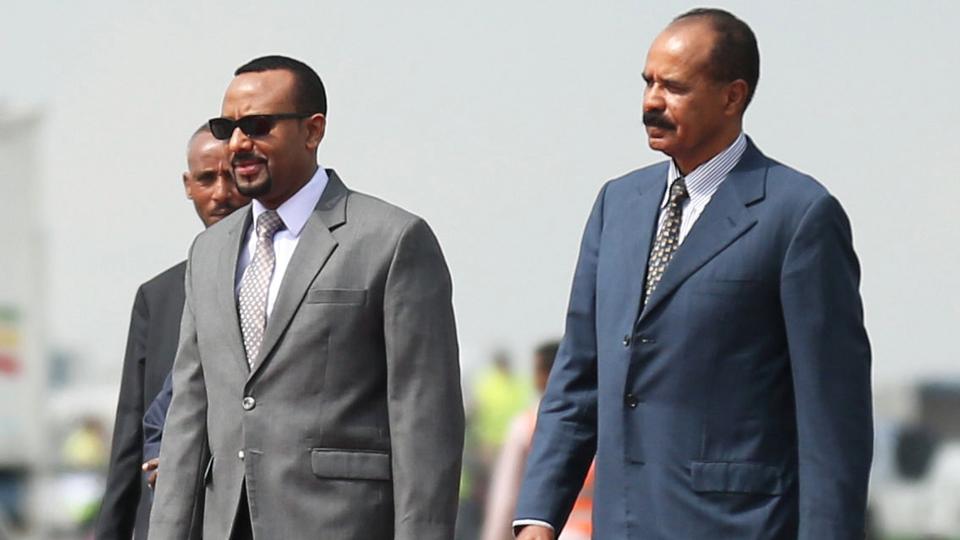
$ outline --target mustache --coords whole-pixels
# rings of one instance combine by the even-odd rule
[[[661,111],[651,111],[647,112],[643,112],[642,121],[645,126],[651,127],[655,127],[668,130],[674,130],[676,126],[673,123],[666,119]]]
[[[237,166],[239,162],[250,161],[255,161],[266,162],[266,159],[251,152],[242,152],[234,155],[231,161],[232,166]]]
[[[229,203],[225,203],[216,205],[211,212],[214,215],[226,215],[231,213],[235,210],[241,207],[243,205],[236,205]]]

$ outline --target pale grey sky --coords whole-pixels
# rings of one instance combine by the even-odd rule
[[[605,180],[663,158],[648,150],[640,121],[641,73],[648,44],[671,17],[699,4],[672,1],[538,2],[491,0],[480,2],[188,2],[9,2],[0,34],[1,100],[44,107],[42,162],[42,215],[48,235],[47,311],[50,339],[90,360],[94,378],[118,381],[130,307],[138,284],[183,258],[200,225],[180,186],[185,139],[200,122],[219,113],[220,99],[236,65],[269,52],[291,55],[312,64],[327,84],[330,104],[329,129],[319,154],[322,165],[336,168],[350,188],[378,195],[425,217],[438,234],[452,268],[464,361],[472,364],[501,344],[525,358],[535,341],[560,333],[581,230],[596,192]],[[816,176],[844,203],[853,223],[855,244],[861,258],[867,323],[875,353],[875,375],[880,383],[937,372],[960,376],[953,333],[960,327],[956,282],[960,229],[957,218],[960,105],[960,44],[955,31],[960,2],[950,0],[862,2],[813,1],[791,2],[730,1],[718,3],[750,23],[758,37],[762,57],[760,85],[746,120],[746,130],[766,154]]]

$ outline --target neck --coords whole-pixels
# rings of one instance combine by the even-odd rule
[[[686,156],[673,156],[673,160],[681,174],[685,176],[689,174],[697,168],[719,154],[733,143],[739,135],[742,130],[741,125],[738,123],[724,130],[710,142],[704,145],[693,154]]]
[[[318,164],[314,164],[307,174],[301,176],[302,180],[292,185],[282,193],[274,194],[270,194],[257,200],[266,208],[270,210],[275,210],[294,195],[313,178],[318,168]]]

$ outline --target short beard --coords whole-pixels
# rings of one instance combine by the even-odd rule
[[[272,176],[268,174],[266,178],[261,184],[245,184],[240,182],[236,182],[236,188],[239,193],[249,198],[258,198],[270,192],[272,185]]]

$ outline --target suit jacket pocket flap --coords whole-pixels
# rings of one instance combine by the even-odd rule
[[[389,454],[385,452],[373,451],[331,449],[313,449],[311,453],[311,464],[313,472],[318,478],[342,479],[381,480],[386,481],[391,479],[391,459]]]
[[[322,303],[345,304],[363,304],[366,296],[366,289],[312,289],[308,291],[306,299],[307,303]]]
[[[691,480],[693,490],[697,492],[716,492],[753,493],[773,495],[783,494],[785,487],[784,473],[781,468],[760,463],[744,462],[691,462]]]

